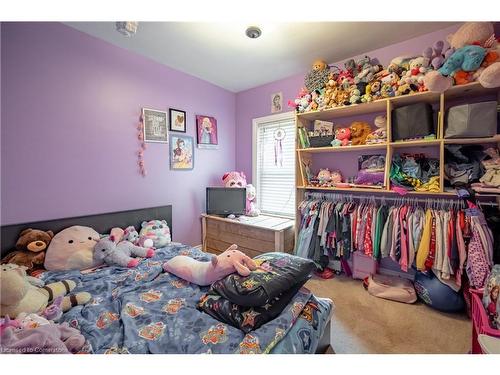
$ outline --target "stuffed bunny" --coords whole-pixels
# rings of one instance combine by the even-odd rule
[[[167,272],[172,273],[181,278],[188,281],[201,286],[209,285],[216,281],[221,279],[230,274],[236,272],[242,276],[248,276],[252,270],[257,269],[257,266],[253,259],[252,259],[237,249],[237,245],[233,244],[226,250],[217,256],[214,255],[209,262],[202,262],[189,257],[180,255],[173,258],[168,261],[163,265],[163,269]]]
[[[109,236],[103,238],[97,242],[94,248],[94,259],[97,261],[104,261],[106,264],[132,268],[138,266],[139,260],[131,257],[132,255],[137,256],[151,258],[155,253],[152,248],[145,248],[137,246],[128,241],[115,242],[114,236]]]

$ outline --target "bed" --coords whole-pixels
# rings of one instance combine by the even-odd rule
[[[86,272],[76,270],[59,272],[49,271],[42,274],[41,278],[47,283],[63,279],[71,279],[78,283],[74,292],[87,291],[92,294],[92,300],[86,306],[77,306],[64,314],[62,320],[79,329],[88,341],[83,352],[94,353],[174,353],[178,354],[211,353],[324,353],[330,344],[331,316],[333,305],[331,300],[316,297],[306,288],[301,289],[278,317],[247,334],[238,329],[223,323],[196,309],[196,304],[208,288],[194,285],[162,270],[162,263],[180,253],[201,260],[209,260],[209,255],[196,248],[176,243],[157,250],[153,258],[142,260],[137,268],[104,267]],[[71,225],[84,225],[92,227],[101,233],[107,233],[114,226],[125,227],[132,225],[138,227],[142,221],[157,218],[165,219],[169,224],[173,236],[171,205],[150,208],[32,223],[2,226],[2,255],[12,248],[20,231],[29,227],[45,230],[51,229],[56,232]]]

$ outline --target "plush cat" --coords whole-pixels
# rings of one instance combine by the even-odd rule
[[[141,225],[141,229],[139,233],[139,242],[149,239],[153,240],[153,247],[158,248],[163,247],[167,245],[171,242],[171,237],[169,228],[167,222],[164,220],[151,220],[147,222],[143,221]]]

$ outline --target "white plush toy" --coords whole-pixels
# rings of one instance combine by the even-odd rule
[[[254,217],[260,215],[260,211],[256,206],[256,188],[251,184],[247,184],[246,187],[246,215]]]

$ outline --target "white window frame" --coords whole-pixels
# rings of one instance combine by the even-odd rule
[[[253,184],[256,188],[257,200],[257,205],[260,210],[259,199],[259,194],[260,190],[259,183],[257,176],[257,141],[258,127],[267,123],[269,123],[286,120],[291,120],[295,123],[295,111],[290,111],[288,112],[280,113],[252,119],[252,178]],[[264,215],[282,217],[292,219],[295,217],[281,215],[267,214]],[[296,181],[296,169],[294,175],[294,181]],[[294,197],[294,202],[296,198]],[[294,137],[296,136],[294,133]],[[295,164],[296,166],[297,160]]]

